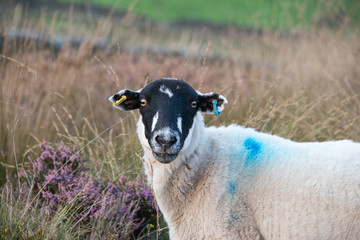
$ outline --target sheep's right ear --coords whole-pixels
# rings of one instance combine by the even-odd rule
[[[113,106],[121,110],[132,110],[136,109],[140,107],[140,102],[139,95],[140,95],[139,91],[134,91],[126,89],[123,89],[109,98],[109,101],[113,103]]]
[[[214,108],[213,101],[216,101],[217,106],[217,110],[219,113],[223,111],[225,107],[225,103],[226,105],[228,103],[227,99],[223,96],[217,93],[212,92],[203,94],[199,92],[198,93],[198,98],[200,110],[205,113],[209,114],[213,114],[215,113]]]

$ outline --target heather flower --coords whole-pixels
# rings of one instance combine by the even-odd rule
[[[45,140],[40,147],[42,152],[38,158],[34,160],[29,157],[31,167],[28,171],[28,176],[32,176],[36,189],[40,194],[49,213],[54,213],[61,206],[65,205],[70,206],[72,215],[80,223],[85,224],[95,219],[116,223],[119,229],[125,231],[128,236],[132,235],[135,231],[144,227],[150,222],[154,223],[156,215],[156,204],[150,188],[146,187],[140,178],[133,181],[129,181],[128,177],[122,176],[116,181],[107,181],[95,178],[91,175],[86,165],[87,160],[83,159],[75,148],[71,148],[61,143],[57,144],[56,147],[51,147]]]

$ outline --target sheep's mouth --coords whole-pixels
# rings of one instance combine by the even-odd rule
[[[178,153],[173,154],[165,153],[160,153],[152,151],[153,155],[156,159],[157,160],[162,163],[166,163],[164,164],[170,163],[174,160],[175,160],[178,155]]]

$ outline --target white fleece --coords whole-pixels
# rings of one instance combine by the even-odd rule
[[[171,239],[272,239],[276,240],[301,239],[360,239],[360,144],[349,140],[318,143],[299,143],[239,126],[235,125],[217,128],[213,127],[206,128],[200,112],[195,117],[193,126],[178,157],[171,164],[162,164],[155,160],[144,134],[144,127],[140,118],[137,129],[140,141],[144,149],[144,164],[145,172],[153,189],[160,208],[169,226]]]

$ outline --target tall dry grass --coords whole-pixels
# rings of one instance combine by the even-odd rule
[[[27,164],[27,155],[36,155],[39,151],[38,146],[41,141],[70,143],[76,145],[83,155],[89,157],[89,163],[94,176],[110,179],[115,179],[124,173],[131,175],[141,174],[141,159],[142,152],[135,133],[138,112],[121,112],[114,109],[108,101],[108,97],[122,88],[139,89],[148,82],[163,77],[175,77],[183,79],[202,92],[215,91],[224,94],[230,101],[221,117],[205,116],[207,125],[219,125],[236,123],[298,141],[323,141],[348,138],[360,142],[360,49],[359,34],[341,29],[335,31],[326,29],[295,33],[267,32],[261,34],[245,33],[239,29],[229,28],[217,33],[214,29],[192,30],[179,28],[177,33],[171,34],[158,55],[144,51],[125,51],[116,44],[102,51],[93,52],[91,42],[85,42],[77,49],[65,46],[56,54],[49,49],[32,41],[14,42],[5,37],[0,57],[0,159],[3,178],[6,172],[17,171]],[[157,50],[163,40],[152,36],[167,29],[151,25],[143,31],[124,23],[130,37],[126,42],[119,42],[119,46],[130,46],[136,35],[145,47]],[[44,19],[37,24],[31,21],[22,24],[26,27],[32,26],[51,36],[53,29],[48,29]],[[1,215],[15,214],[14,221],[27,223],[17,209],[9,210]],[[115,44],[121,33],[117,33],[115,24],[110,24],[112,30],[106,32]],[[166,50],[177,48],[186,49],[185,56],[170,56]],[[27,220],[32,216],[39,216],[31,222],[41,223],[41,214],[30,208]],[[104,25],[100,25],[94,35],[104,37]],[[66,226],[56,236],[69,238]],[[59,217],[53,225],[41,224],[43,228],[58,226]],[[2,197],[8,206],[16,206],[9,199]],[[35,228],[32,232],[48,233]]]
[[[328,31],[309,32],[285,37],[279,33],[251,34],[247,35],[240,31],[231,30],[223,37],[223,42],[233,38],[230,45],[218,45],[213,47],[227,47],[226,58],[215,57],[211,55],[211,36],[198,39],[206,49],[207,56],[191,57],[182,57],[148,54],[144,51],[135,53],[119,51],[114,47],[103,52],[92,53],[91,45],[85,43],[78,49],[64,48],[56,55],[48,49],[40,48],[31,42],[13,44],[6,38],[0,58],[1,96],[1,125],[0,129],[1,143],[1,162],[15,167],[24,162],[25,155],[30,154],[35,146],[44,139],[51,142],[63,141],[75,143],[79,148],[86,146],[83,150],[97,160],[93,164],[99,174],[114,176],[130,166],[138,171],[141,164],[137,161],[142,153],[135,137],[135,123],[138,113],[116,111],[107,100],[108,96],[123,88],[139,89],[147,82],[162,77],[175,77],[182,78],[201,91],[216,91],[226,95],[230,102],[225,112],[218,118],[206,116],[208,123],[222,124],[237,123],[299,141],[311,141],[349,138],[359,141],[360,81],[359,55],[360,47],[357,34],[343,35]]]

